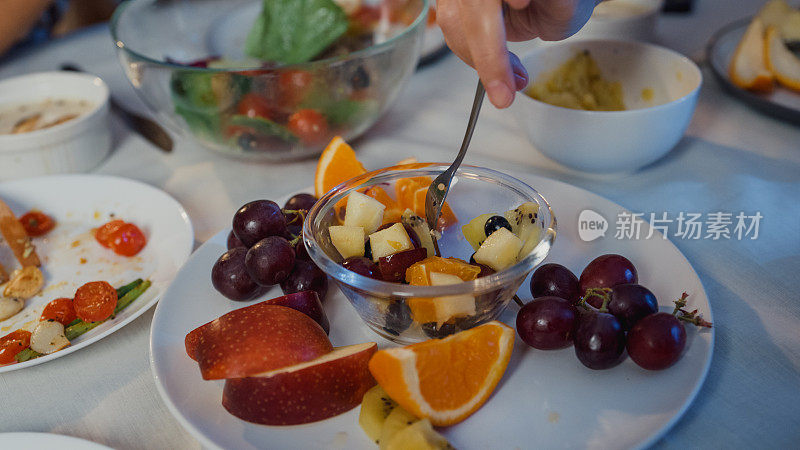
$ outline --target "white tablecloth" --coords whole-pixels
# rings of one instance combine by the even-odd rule
[[[717,337],[710,373],[699,395],[686,414],[656,446],[668,448],[792,447],[800,441],[800,216],[800,128],[754,112],[722,92],[706,68],[697,111],[685,139],[667,157],[633,175],[611,179],[585,177],[560,168],[533,149],[508,113],[485,106],[466,162],[502,169],[526,170],[559,179],[596,192],[640,213],[701,212],[762,213],[758,240],[673,240],[699,273],[713,306]],[[152,312],[147,313],[115,334],[86,349],[40,366],[0,375],[0,432],[23,431],[53,432],[85,438],[117,448],[194,448],[199,446],[170,415],[157,394],[148,361],[148,338]],[[185,140],[178,139],[174,153],[166,156],[115,122],[115,152],[95,172],[135,178],[167,190],[185,206],[194,224],[198,245],[229,224],[236,207],[254,198],[274,198],[310,186],[316,161],[274,165],[246,163],[219,157]],[[389,113],[355,145],[366,166],[375,168],[392,163],[400,156],[415,156],[422,160],[451,160],[463,134],[476,76],[452,56],[418,72]],[[131,107],[144,111],[117,62],[106,27],[98,27],[36,50],[0,62],[0,78],[36,71],[56,69],[61,62],[75,62],[105,79],[117,97]],[[726,23],[754,12],[761,0],[702,0],[691,15],[662,17],[657,32],[662,43],[693,57],[700,57],[710,34]]]

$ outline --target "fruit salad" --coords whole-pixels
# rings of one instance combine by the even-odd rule
[[[431,230],[426,221],[417,211],[406,209],[398,214],[397,206],[408,194],[407,188],[413,184],[416,191],[425,193],[430,180],[400,179],[394,186],[396,200],[381,186],[373,186],[348,194],[339,224],[329,226],[328,232],[332,246],[337,250],[342,267],[363,276],[382,281],[419,286],[446,286],[474,280],[511,267],[530,253],[539,241],[542,225],[538,218],[538,204],[530,202],[500,214],[490,213],[477,216],[460,229],[474,251],[468,261],[455,257],[444,257],[437,252],[436,240],[446,234],[459,232],[452,226],[457,219],[450,209],[445,207],[440,229]],[[492,309],[491,301],[471,295],[452,295],[444,297],[423,297],[398,300],[383,305],[385,318],[383,330],[391,335],[398,336],[416,324],[426,336],[440,338],[474,326],[488,319],[487,308]]]

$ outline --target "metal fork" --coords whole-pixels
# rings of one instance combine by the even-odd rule
[[[457,170],[464,158],[473,134],[486,90],[479,79],[465,135],[458,155],[452,164],[447,169],[434,179],[427,191],[425,211],[426,213],[426,220],[431,230],[438,230],[438,219],[441,213],[442,206],[449,191],[452,180]],[[436,232],[434,233],[433,240],[437,256],[440,254],[438,247]]]

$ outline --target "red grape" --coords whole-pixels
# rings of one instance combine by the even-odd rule
[[[686,334],[684,326],[674,315],[664,312],[660,312],[644,317],[635,324],[628,334],[627,350],[633,361],[640,366],[649,370],[660,370],[671,366],[679,359],[686,343]]]
[[[658,303],[656,298],[652,292],[643,286],[636,284],[624,284],[614,286],[611,291],[610,300],[607,306],[609,312],[619,319],[624,330],[630,330],[638,321],[646,316],[658,312]]]
[[[237,247],[244,247],[244,245],[235,235],[232,230],[231,230],[228,235],[227,240],[227,249],[230,250]]]
[[[352,257],[345,260],[342,264],[344,268],[364,276],[375,279],[381,279],[381,275],[377,264],[370,259],[365,257]]]
[[[260,286],[253,281],[249,275],[245,267],[245,258],[248,251],[245,247],[239,247],[229,250],[220,257],[213,266],[211,275],[212,283],[216,290],[226,297],[232,300],[241,301],[252,299],[261,292]]]
[[[524,342],[535,348],[543,350],[557,349],[567,347],[572,344],[578,313],[576,307],[563,298],[551,296],[538,298],[525,305],[518,313],[516,320],[517,331]]]
[[[234,215],[232,225],[233,231],[236,236],[245,246],[250,247],[262,239],[272,236],[283,236],[286,231],[286,220],[283,213],[280,208],[275,202],[268,200],[257,200],[248,203],[240,208]]]
[[[288,294],[308,290],[315,291],[323,302],[328,288],[328,282],[326,274],[313,263],[309,261],[300,260],[296,260],[294,269],[285,280],[283,280],[280,284],[284,294]]]
[[[282,237],[275,236],[271,236],[261,240],[248,250],[245,260],[245,266],[250,277],[258,284],[264,286],[271,286],[279,283],[287,278],[294,267],[295,263],[295,253],[290,243]]]
[[[626,258],[620,255],[614,254],[606,254],[596,258],[588,264],[581,274],[579,282],[581,295],[585,295],[588,288],[610,288],[619,284],[636,284],[638,280],[637,272],[633,264]],[[596,308],[601,307],[599,297],[590,297],[586,301]]]
[[[539,297],[552,296],[563,298],[573,304],[577,304],[581,297],[580,292],[578,279],[569,269],[562,265],[553,263],[549,263],[541,266],[536,270],[532,276],[530,284],[530,290],[534,299]]]
[[[625,334],[618,319],[611,314],[602,312],[588,312],[579,317],[574,339],[574,346],[576,355],[583,365],[592,369],[604,369],[612,367],[622,361],[625,348]]]
[[[304,193],[300,193],[295,195],[288,199],[284,206],[284,209],[293,210],[310,210],[316,202],[317,198],[310,194]]]

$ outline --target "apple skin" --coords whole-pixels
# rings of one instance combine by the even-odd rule
[[[308,316],[292,308],[262,302],[251,306],[232,311],[190,332],[186,337],[187,354],[198,362],[203,379],[221,379],[246,377],[308,361],[328,353],[334,349],[321,326]]]
[[[373,342],[338,348],[332,353],[321,358],[317,364],[305,363],[299,368],[287,368],[269,373],[265,376],[231,379],[226,380],[223,392],[222,404],[229,413],[245,421],[267,425],[296,425],[320,421],[346,412],[360,404],[366,391],[375,385],[375,381],[368,368],[368,362],[377,349],[377,344]]]
[[[304,313],[318,323],[322,327],[326,334],[329,334],[330,328],[329,322],[323,308],[318,294],[314,291],[302,291],[264,301],[263,303],[288,307]]]
[[[291,308],[301,312],[305,314],[314,320],[322,327],[326,334],[329,334],[329,322],[317,293],[313,291],[304,291],[287,295],[264,301],[258,304],[266,304],[283,306]],[[186,335],[185,342],[186,351],[189,357],[197,362],[197,348],[203,327],[201,326],[191,331]]]

